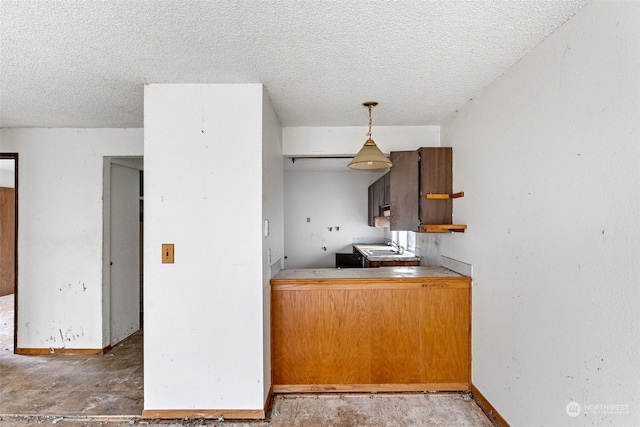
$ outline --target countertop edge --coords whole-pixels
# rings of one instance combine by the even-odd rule
[[[471,278],[457,273],[443,267],[381,267],[369,269],[299,269],[283,270],[270,280],[270,285],[311,285],[315,284],[326,285],[330,284],[360,286],[373,286],[387,284],[417,284],[431,287],[448,283],[455,283],[462,284],[471,282]]]

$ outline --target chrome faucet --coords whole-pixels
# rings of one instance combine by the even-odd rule
[[[399,245],[399,244],[392,240],[390,243],[390,247],[391,245],[400,255],[404,253],[404,247]]]

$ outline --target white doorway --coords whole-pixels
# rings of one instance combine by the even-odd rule
[[[17,213],[18,204],[17,169],[18,153],[0,153],[0,351],[15,352],[17,333],[16,313],[17,309]]]
[[[140,255],[141,241],[140,227],[141,207],[140,182],[142,166],[142,158],[114,158],[105,159],[104,221],[105,259],[104,289],[105,293],[103,312],[105,316],[103,323],[105,338],[109,338],[104,347],[112,347],[139,330],[141,326],[140,308],[141,304],[141,259]]]

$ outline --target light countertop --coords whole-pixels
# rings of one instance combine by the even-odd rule
[[[390,267],[368,268],[351,268],[339,269],[335,268],[313,269],[288,269],[282,270],[272,279],[272,283],[277,282],[283,282],[301,280],[326,281],[347,280],[400,279],[439,278],[459,278],[464,276],[443,267],[435,266],[416,266],[412,267]]]

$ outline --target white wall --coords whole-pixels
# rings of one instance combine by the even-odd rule
[[[303,171],[285,171],[285,213],[284,245],[287,258],[284,264],[286,268],[316,268],[335,267],[335,252],[350,252],[354,238],[365,238],[371,241],[382,241],[384,237],[384,228],[368,227],[368,186],[381,176],[383,172],[374,172],[352,171],[347,168],[343,172]],[[332,232],[327,229],[333,227]]]
[[[101,349],[103,344],[102,327],[102,228],[103,156],[116,155],[142,155],[142,129],[1,129],[3,151],[19,153],[19,164],[18,293],[18,348],[78,348]]]
[[[14,188],[15,184],[15,180],[14,159],[0,159],[0,187]],[[0,152],[4,150],[4,146],[0,144]]]
[[[637,393],[640,383],[640,262],[640,192],[640,2],[594,2],[587,6],[460,111],[442,130],[442,145],[454,147],[455,187],[467,195],[455,202],[456,222],[468,224],[467,232],[442,241],[442,254],[473,264],[473,383],[511,425],[640,425],[640,400]],[[623,414],[594,413],[594,405],[622,404]],[[572,400],[582,405],[578,418],[568,417],[565,406]]]
[[[267,93],[263,91],[263,136],[262,140],[263,160],[262,182],[263,190],[262,208],[263,222],[268,221],[267,230],[263,230],[263,278],[262,297],[264,302],[263,307],[263,372],[264,398],[266,399],[271,385],[270,332],[270,280],[273,274],[282,268],[284,240],[284,177],[282,157],[282,137],[281,126]]]
[[[145,219],[144,223],[145,409],[262,409],[265,401],[264,340],[263,226],[262,144],[263,134],[263,87],[258,84],[184,85],[149,85],[145,87]],[[175,264],[160,264],[161,243],[175,243]]]
[[[13,188],[14,188],[15,185],[14,180],[14,172],[5,170],[0,170],[0,187]]]

